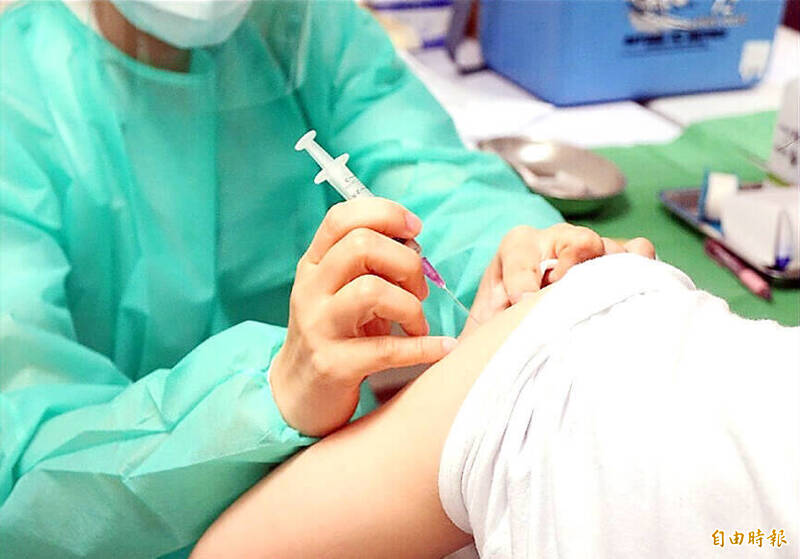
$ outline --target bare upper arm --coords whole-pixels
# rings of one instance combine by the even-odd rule
[[[498,315],[461,341],[455,350],[408,386],[383,407],[329,436],[279,467],[231,506],[209,529],[195,548],[193,557],[387,557],[440,557],[468,543],[470,538],[451,523],[442,509],[438,494],[438,470],[441,452],[451,425],[464,398],[490,358],[539,298],[538,294]]]

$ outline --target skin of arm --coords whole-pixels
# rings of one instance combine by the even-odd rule
[[[386,557],[409,558],[440,557],[467,545],[471,538],[452,524],[441,507],[438,492],[438,472],[441,453],[452,422],[471,386],[507,337],[548,289],[544,288],[499,314],[463,339],[454,350],[377,411],[345,427],[282,465],[234,503],[207,531],[194,549],[192,558],[241,557],[291,558],[296,557]]]

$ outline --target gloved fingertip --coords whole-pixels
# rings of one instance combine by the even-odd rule
[[[547,285],[553,284],[561,279],[566,273],[570,266],[560,264],[552,269],[548,270],[546,274],[547,280]]]
[[[516,304],[520,302],[520,301],[528,296],[533,295],[539,290],[535,288],[531,288],[518,292],[516,292],[509,296],[509,299],[512,304]]]
[[[411,235],[412,237],[418,235],[422,228],[422,223],[421,219],[414,214],[410,212],[406,212],[405,217],[405,221],[407,230]]]
[[[444,337],[441,342],[442,348],[445,353],[449,353],[454,349],[457,344],[457,339],[450,337]]]

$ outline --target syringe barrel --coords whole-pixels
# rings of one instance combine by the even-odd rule
[[[338,192],[346,200],[373,195],[367,188],[354,174],[347,166],[348,154],[343,154],[334,158],[315,141],[316,134],[315,130],[310,130],[299,139],[295,146],[296,151],[305,150],[320,166],[321,170],[314,182],[328,181]]]
[[[343,191],[345,192],[344,197],[349,200],[361,197],[372,197],[374,196],[360,180],[344,165],[342,165],[342,172],[340,177],[332,178],[337,184],[337,190]]]

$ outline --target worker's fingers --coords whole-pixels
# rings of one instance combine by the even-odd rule
[[[470,310],[470,315],[464,325],[461,336],[467,335],[478,326],[509,306],[510,302],[502,280],[499,254],[495,254],[481,280]]]
[[[637,254],[651,259],[655,258],[656,253],[654,245],[647,238],[639,237],[626,242],[624,245],[624,249],[628,252]]]
[[[409,337],[397,336],[381,336],[377,337],[365,337],[346,340],[336,345],[334,349],[337,362],[348,364],[348,374],[355,374],[356,380],[376,372],[391,368],[403,367],[426,363],[434,363],[446,356],[456,346],[456,340],[448,337],[426,336]]]
[[[504,239],[498,251],[500,259],[500,271],[504,287],[511,303],[514,304],[519,301],[524,293],[538,291],[541,285],[541,274],[539,268],[540,259],[549,257],[541,253],[540,244],[541,232],[527,226],[515,227]]]
[[[549,283],[555,282],[562,278],[571,267],[587,260],[601,256],[605,253],[605,244],[599,235],[590,229],[582,227],[569,226],[570,228],[566,235],[564,231],[559,231],[555,239],[555,256],[558,262],[553,270],[549,273],[548,278]]]
[[[474,300],[472,309],[474,310],[475,317],[479,322],[483,322],[498,312],[503,310],[510,306],[510,301],[502,279],[500,256],[497,253],[490,263],[480,283]]]
[[[376,319],[381,319],[398,323],[406,333],[412,336],[423,336],[428,334],[429,328],[422,309],[421,301],[409,292],[377,276],[371,275],[361,275],[340,289],[333,297],[328,307],[334,328],[333,335],[344,337],[358,337],[367,335],[364,329],[365,325]]]
[[[626,251],[624,247],[616,240],[604,237],[603,236],[602,240],[604,247],[604,251],[606,255],[613,254],[625,253]]]
[[[364,336],[376,336],[389,335],[391,332],[391,321],[380,318],[376,318],[363,326]]]
[[[366,228],[374,230],[389,237],[406,239],[415,237],[421,230],[422,224],[419,218],[399,204],[379,197],[360,198],[337,204],[330,208],[318,229],[304,257],[314,264],[319,263],[327,251],[350,231],[357,228]]]
[[[357,228],[350,231],[330,248],[320,261],[315,276],[316,288],[326,293],[332,294],[359,276],[370,274],[380,276],[410,292],[420,300],[424,299],[428,294],[429,290],[423,274],[421,258],[411,249],[386,236],[367,228]]]

